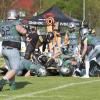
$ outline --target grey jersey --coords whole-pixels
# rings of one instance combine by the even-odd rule
[[[100,45],[100,38],[95,36],[93,38],[93,44],[94,46],[99,45]]]
[[[1,23],[0,24],[0,32],[2,35],[4,41],[9,41],[20,42],[21,40],[20,34],[19,33],[16,29],[16,25],[20,24],[20,22],[16,20],[12,21],[13,20],[7,20]]]
[[[89,46],[90,45],[91,45],[95,47],[96,45],[100,45],[100,38],[96,36],[90,35],[87,36],[88,40],[87,42]]]

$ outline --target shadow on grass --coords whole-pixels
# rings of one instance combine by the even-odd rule
[[[19,89],[24,88],[26,85],[31,84],[32,84],[32,83],[24,81],[25,82],[16,82],[16,88]]]

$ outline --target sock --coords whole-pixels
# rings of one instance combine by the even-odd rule
[[[11,81],[9,82],[10,90],[16,90],[16,85],[15,81]]]
[[[3,79],[1,80],[0,80],[2,85],[5,85],[7,82],[7,80]]]
[[[15,77],[14,77],[10,80],[9,81],[10,90],[16,90],[16,86]]]
[[[9,79],[5,76],[4,75],[3,79],[9,81]]]
[[[86,73],[87,76],[89,76],[89,71],[90,65],[89,61],[85,61]]]
[[[9,82],[9,80],[5,75],[2,80],[1,80],[3,84],[4,85]]]
[[[9,85],[10,85],[16,82],[15,81],[14,79],[10,80],[9,81]]]

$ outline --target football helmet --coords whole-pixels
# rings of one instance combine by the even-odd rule
[[[60,72],[61,75],[64,76],[70,76],[71,69],[67,67],[61,67]]]
[[[74,22],[70,22],[68,28],[69,26],[69,32],[74,32],[76,27],[75,23]]]
[[[7,19],[17,19],[18,15],[17,11],[13,9],[11,10],[9,10],[7,14]]]
[[[70,22],[69,24],[69,28],[75,28],[76,26],[74,22]]]
[[[37,76],[39,77],[44,76],[46,76],[47,72],[45,68],[43,67],[41,68],[39,68],[37,72]]]
[[[60,71],[59,71],[62,76],[71,76],[73,72],[73,67],[70,62],[71,61],[68,60],[64,61],[61,68],[60,67]]]
[[[89,29],[87,28],[83,28],[83,30],[82,28],[80,32],[81,38],[82,40],[86,38],[89,33]]]
[[[46,64],[46,63],[48,59],[48,57],[44,55],[40,55],[38,58],[38,60],[42,65]]]

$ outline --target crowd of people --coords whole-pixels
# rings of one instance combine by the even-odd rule
[[[90,61],[91,62],[95,57],[95,61],[100,55],[100,39],[97,38],[95,30],[93,29],[90,30],[87,24],[86,23],[82,23],[81,27],[77,27],[75,23],[71,21],[68,25],[68,30],[66,30],[66,34],[62,34],[59,30],[55,28],[55,26],[50,23],[50,25],[47,25],[47,34],[45,35],[40,35],[36,27],[34,26],[29,26],[28,29],[24,27],[22,23],[18,20],[18,16],[15,10],[10,10],[7,15],[7,19],[0,23],[0,34],[1,34],[3,38],[2,45],[2,54],[5,61],[6,67],[7,65],[7,70],[3,77],[0,81],[0,90],[1,92],[4,86],[4,85],[9,84],[10,88],[10,89],[15,90],[16,88],[15,80],[15,76],[18,75],[22,74],[22,71],[26,69],[26,76],[31,76],[29,75],[35,74],[39,76],[43,76],[47,75],[47,71],[45,69],[51,70],[49,69],[51,68],[54,71],[56,68],[56,71],[63,75],[67,76],[69,70],[61,66],[67,66],[68,62],[66,59],[69,59],[71,65],[75,67],[74,69],[71,69],[71,75],[74,76],[79,76],[83,78],[89,78]],[[20,53],[21,47],[21,40],[22,36],[24,38],[25,46],[26,46],[25,55],[22,56]],[[81,63],[84,63],[85,69],[85,73],[81,75],[76,75],[76,71],[80,72],[81,67]],[[54,64],[61,67],[56,67],[52,68]],[[69,54],[71,59],[67,58]],[[62,40],[62,36],[64,36],[63,41]],[[40,49],[42,46],[42,50]],[[48,68],[49,64],[50,68]],[[65,63],[61,62],[64,61]]]

